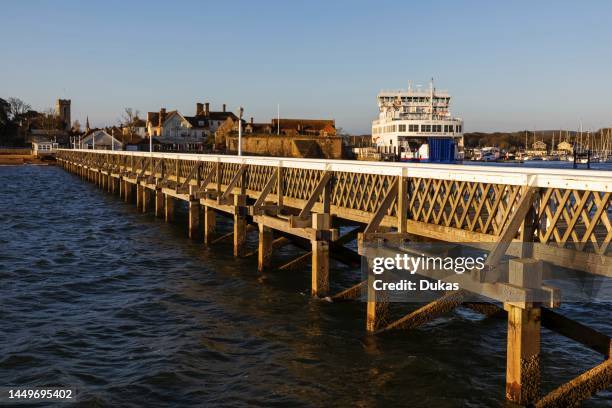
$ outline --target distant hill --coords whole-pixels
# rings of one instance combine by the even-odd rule
[[[464,133],[464,140],[466,148],[473,148],[481,146],[495,146],[505,150],[514,151],[525,147],[525,140],[527,135],[527,143],[530,147],[534,141],[534,131],[523,130],[514,132],[496,132],[492,133],[478,132]],[[574,143],[575,139],[579,132],[564,130],[537,130],[535,133],[535,140],[542,140],[550,147],[554,135],[556,145],[562,140],[569,138],[570,143]],[[600,131],[605,133],[609,132],[611,128],[604,128],[592,133],[599,139]],[[583,132],[583,137],[586,137],[587,132]]]

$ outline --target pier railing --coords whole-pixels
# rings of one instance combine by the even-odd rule
[[[407,183],[400,196],[393,198],[380,222],[382,227],[394,227],[405,223],[405,232],[446,241],[469,242],[495,242],[508,224],[518,203],[529,188],[537,190],[533,205],[535,227],[533,236],[535,256],[546,261],[612,277],[612,267],[604,255],[609,254],[612,236],[611,213],[612,173],[604,171],[593,171],[397,163],[212,155],[80,150],[61,150],[58,156],[111,172],[124,172],[166,180],[177,185],[195,185],[199,188],[227,188],[240,171],[241,175],[233,184],[234,189],[244,189],[250,198],[258,199],[271,177],[279,172],[280,178],[271,188],[266,198],[278,201],[279,195],[284,206],[302,208],[323,177],[331,176],[331,214],[337,217],[368,224],[399,177]],[[405,207],[403,220],[398,220],[398,203]],[[316,212],[323,203],[319,198],[312,209]],[[520,230],[512,239],[519,240]]]

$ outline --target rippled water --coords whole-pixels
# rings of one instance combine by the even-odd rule
[[[104,192],[57,167],[0,167],[0,385],[39,386],[52,384],[78,387],[80,406],[207,406],[211,405],[386,406],[439,407],[503,405],[506,321],[486,318],[461,309],[422,328],[382,338],[369,338],[364,331],[364,306],[359,303],[332,304],[309,297],[310,271],[256,273],[256,258],[233,259],[230,242],[208,249],[186,237],[185,218],[180,213],[176,224],[167,224]],[[598,355],[577,344],[543,330],[543,390],[548,391],[601,361]],[[565,305],[561,310],[611,335],[610,304],[590,306]],[[358,272],[333,263],[332,281],[336,290],[356,279]],[[606,392],[588,402],[587,406],[611,406],[612,393]],[[288,246],[273,258],[277,264],[295,255],[296,249]]]

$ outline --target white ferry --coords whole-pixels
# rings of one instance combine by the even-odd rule
[[[436,90],[432,80],[428,89],[412,88],[410,82],[407,90],[387,91],[383,90],[377,95],[379,110],[379,119],[372,121],[372,139],[374,144],[381,153],[390,153],[400,160],[405,161],[453,162],[463,160],[463,122],[461,118],[452,117],[449,108],[451,98],[447,91]]]

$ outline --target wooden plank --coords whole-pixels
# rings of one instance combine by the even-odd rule
[[[505,226],[496,245],[489,255],[485,263],[488,267],[494,267],[498,265],[517,233],[526,216],[534,202],[538,189],[535,187],[528,187],[520,199],[516,209],[510,221]]]
[[[275,185],[278,176],[278,172],[274,172],[268,180],[261,193],[253,205],[253,214],[259,213],[261,207],[264,203],[267,196],[271,192]]]
[[[358,299],[368,282],[369,281],[365,280],[360,282],[353,286],[342,291],[331,297],[332,301],[336,302],[343,301],[354,300]]]
[[[542,308],[542,312],[541,317],[543,326],[555,332],[573,340],[602,354],[607,358],[611,358],[610,354],[612,343],[610,337],[598,331],[573,320],[547,308]]]
[[[584,400],[589,398],[596,393],[604,390],[612,384],[612,358],[607,360],[557,388],[538,401],[535,405],[536,408],[557,408],[577,406]]]
[[[398,186],[398,181],[399,180],[395,179],[386,194],[383,200],[369,222],[364,231],[364,234],[372,233],[377,231],[383,218],[386,214],[391,205],[397,196]]]
[[[325,171],[322,177],[317,184],[306,203],[303,207],[298,216],[300,218],[306,218],[310,213],[314,205],[318,200],[325,187],[331,178],[333,172]]]
[[[227,201],[234,188],[237,183],[241,178],[243,173],[246,169],[248,165],[242,164],[237,172],[233,177],[227,187],[224,193],[219,197],[218,202],[221,204],[225,204]]]
[[[380,330],[376,331],[376,334],[380,334],[394,330],[403,329],[410,329],[415,328],[432,320],[448,312],[461,305],[467,295],[466,291],[461,290],[446,293],[439,298],[393,322]]]

